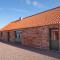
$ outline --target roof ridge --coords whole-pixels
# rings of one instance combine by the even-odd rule
[[[21,19],[17,20],[14,21],[9,23],[14,23],[22,20],[19,20]]]
[[[57,6],[59,7],[52,8],[42,12],[40,12],[36,14],[34,14],[30,16],[25,17],[22,19],[25,19],[36,15],[44,13],[55,9],[60,8],[60,6]]]

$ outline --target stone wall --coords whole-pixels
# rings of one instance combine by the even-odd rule
[[[49,31],[47,27],[38,27],[34,28],[30,28],[26,29],[23,30],[21,36],[23,46],[24,45],[25,45],[38,48],[45,49],[49,49],[49,34],[48,36],[49,32]]]
[[[44,49],[49,49],[49,29],[52,28],[59,28],[59,25],[57,23],[56,25],[52,25],[39,27],[28,28],[24,29],[16,29],[22,31],[20,34],[20,39],[19,40],[21,41],[22,45],[27,45],[27,46],[39,48]],[[2,34],[2,38],[1,35],[1,31],[0,34],[0,39],[5,40],[3,41],[8,41],[8,32],[9,32],[10,37],[9,35],[9,41],[12,42],[16,42],[16,38],[15,33],[16,30],[9,30],[11,31],[3,31]],[[60,44],[60,43],[59,42],[59,44]]]
[[[2,38],[0,38],[4,41],[8,41],[8,32],[7,31],[3,31],[2,34]]]
[[[0,41],[2,39],[1,32],[0,33]]]
[[[9,31],[10,38],[9,39],[10,42],[15,42],[15,31],[11,30],[13,31]]]

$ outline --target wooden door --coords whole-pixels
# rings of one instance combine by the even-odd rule
[[[18,31],[17,29],[16,34],[16,42],[21,43],[21,31]]]
[[[50,32],[50,43],[49,41],[50,45],[50,49],[53,50],[59,50],[59,33],[58,29],[51,29]]]

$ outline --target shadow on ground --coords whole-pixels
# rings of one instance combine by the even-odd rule
[[[0,41],[1,42],[5,44],[7,44],[15,47],[20,48],[31,51],[36,53],[41,54],[48,56],[53,57],[60,60],[60,52],[56,51],[49,51],[41,49],[34,48],[26,46],[24,46],[20,44],[16,43],[12,43],[8,42]]]

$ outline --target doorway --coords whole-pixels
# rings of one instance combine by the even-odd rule
[[[53,50],[59,50],[59,29],[55,28],[57,29],[53,28],[55,29],[50,29],[50,42],[49,40],[50,45],[50,49]]]
[[[17,30],[16,32],[15,30],[16,41],[17,43],[21,43],[21,31]]]

